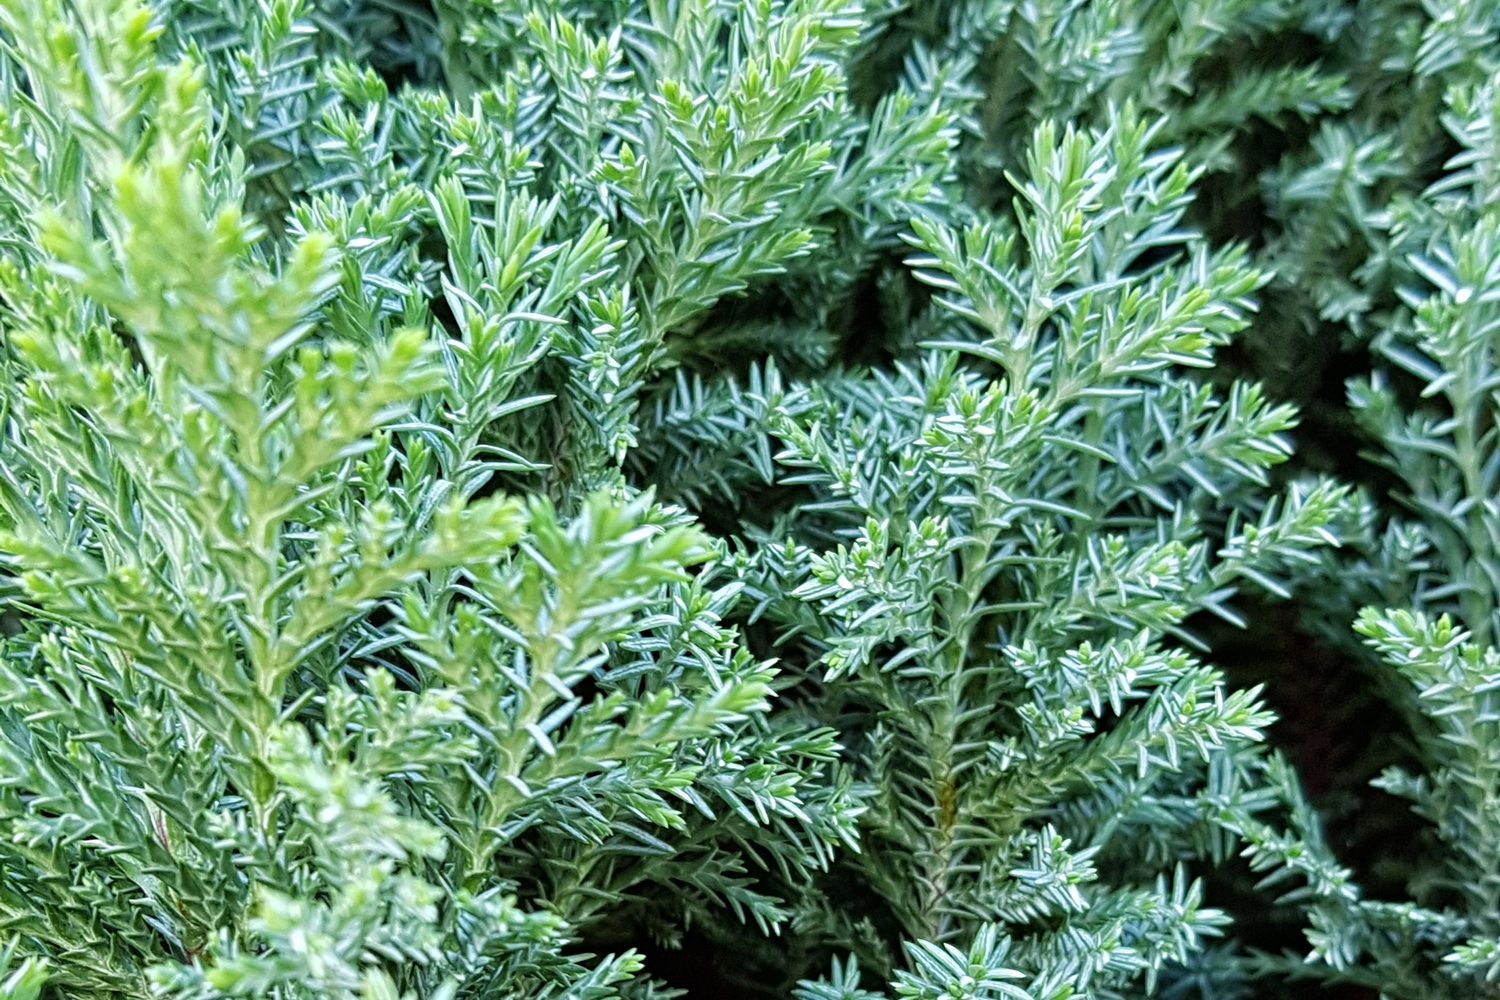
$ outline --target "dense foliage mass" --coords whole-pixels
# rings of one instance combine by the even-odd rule
[[[680,995],[838,1000],[1241,998],[1331,984],[1411,1000],[1500,996],[1500,1],[1409,0],[0,0],[0,999],[650,1000]]]

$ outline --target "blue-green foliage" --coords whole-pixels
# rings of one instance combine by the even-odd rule
[[[0,939],[0,998],[641,999],[675,996],[674,952],[710,952],[713,981],[694,990],[819,1000],[1241,997],[1300,973],[1372,984],[1394,997],[1476,997],[1500,972],[1496,688],[1500,542],[1494,341],[1500,295],[1495,44],[1500,5],[1318,0],[0,0]],[[1439,846],[1403,901],[1370,900],[1332,848],[1286,757],[1266,749],[1274,715],[1215,666],[1214,631],[1289,596],[1411,722],[1420,766],[1380,782],[1412,802]],[[1349,398],[1405,513],[1296,463],[1298,414],[1330,343],[1375,353]],[[1307,922],[1309,956],[1274,957],[1241,940],[1219,897],[1242,854]]]

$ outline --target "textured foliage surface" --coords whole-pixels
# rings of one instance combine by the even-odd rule
[[[279,1000],[652,999],[682,994],[831,1000],[1251,997],[1326,983],[1411,1000],[1500,996],[1500,60],[1500,2],[1368,0],[0,0],[0,1000],[271,997]]]

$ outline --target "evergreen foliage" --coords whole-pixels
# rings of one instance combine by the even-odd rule
[[[0,0],[0,997],[334,1000],[778,996],[809,1000],[1247,997],[1310,979],[1435,1000],[1500,993],[1500,378],[1493,369],[1500,318],[1500,3],[1319,0]],[[1407,731],[1376,792],[1409,800],[1421,850],[1371,879],[1344,853],[1361,820],[1310,795],[1272,709],[1296,702],[1221,667],[1227,631],[1268,634],[1267,606],[1290,599],[1308,634]],[[1267,912],[1299,922],[1304,941],[1264,933]]]
[[[1423,824],[1418,848],[1398,860],[1409,899],[1372,899],[1329,846],[1291,768],[1276,766],[1271,783],[1292,806],[1294,837],[1277,836],[1251,822],[1251,852],[1272,883],[1290,880],[1288,898],[1309,912],[1312,965],[1298,969],[1327,980],[1361,983],[1392,997],[1489,996],[1495,994],[1496,849],[1500,836],[1495,790],[1500,778],[1495,690],[1500,681],[1496,626],[1500,621],[1500,514],[1495,498],[1500,467],[1494,358],[1500,323],[1500,210],[1492,144],[1500,93],[1499,65],[1474,45],[1475,25],[1440,17],[1423,33],[1418,69],[1446,84],[1441,118],[1454,150],[1419,196],[1396,194],[1379,210],[1362,197],[1337,209],[1362,213],[1373,247],[1357,278],[1391,280],[1394,287],[1322,315],[1366,336],[1376,359],[1372,373],[1349,383],[1349,406],[1372,443],[1370,458],[1388,475],[1396,508],[1366,504],[1348,554],[1324,566],[1340,583],[1309,599],[1309,609],[1326,624],[1347,621],[1362,604],[1355,630],[1366,648],[1347,649],[1408,726],[1409,761],[1386,767],[1373,784],[1406,801]],[[1364,249],[1351,228],[1340,237],[1342,253]],[[1414,178],[1390,172],[1409,186]],[[1270,969],[1286,964],[1262,958]]]

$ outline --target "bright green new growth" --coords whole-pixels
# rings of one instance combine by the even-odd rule
[[[525,503],[479,494],[541,466],[500,433],[508,416],[552,398],[518,390],[549,357],[577,358],[554,378],[587,380],[589,356],[552,332],[593,317],[592,338],[636,322],[616,243],[598,222],[553,245],[538,241],[557,211],[519,188],[478,204],[498,221],[477,225],[458,173],[437,178],[429,204],[387,167],[389,191],[304,202],[285,238],[269,239],[237,204],[252,173],[214,144],[202,72],[156,62],[149,11],[107,4],[81,10],[11,5],[2,23],[26,87],[12,107],[3,187],[15,234],[36,242],[5,260],[9,383],[4,400],[3,546],[19,620],[4,646],[4,924],[24,954],[47,960],[51,985],[71,996],[605,996],[640,968],[636,955],[569,957],[568,938],[617,908],[728,909],[766,929],[784,920],[782,905],[757,887],[763,872],[795,886],[851,836],[852,804],[824,775],[835,750],[828,730],[783,731],[764,720],[774,674],[720,623],[736,590],[691,572],[712,550],[680,512],[601,478],[609,456],[559,490],[568,512],[538,494]],[[426,275],[409,237],[424,215],[448,243],[448,273]],[[421,289],[441,284],[458,329],[440,337]],[[130,25],[123,38],[106,40],[105,25]]]
[[[0,998],[665,999],[691,983],[671,956],[717,953],[702,993],[826,1000],[1240,997],[1308,972],[1409,997],[1478,997],[1500,973],[1497,660],[1500,553],[1495,387],[1497,3],[1422,7],[1397,0],[943,0],[0,0],[0,943]],[[1286,757],[1264,749],[1275,715],[1214,666],[1217,623],[1245,626],[1246,605],[1294,596],[1353,663],[1374,654],[1393,668],[1380,688],[1413,724],[1423,773],[1389,773],[1381,786],[1412,800],[1444,849],[1403,903],[1372,902],[1330,847]],[[1299,383],[1274,348],[1324,357],[1307,332],[1329,327],[1372,342],[1381,362],[1350,398],[1409,503],[1405,520],[1293,459]],[[1310,962],[1241,946],[1225,901],[1241,854],[1307,918]],[[1271,385],[1234,375],[1248,355]]]

